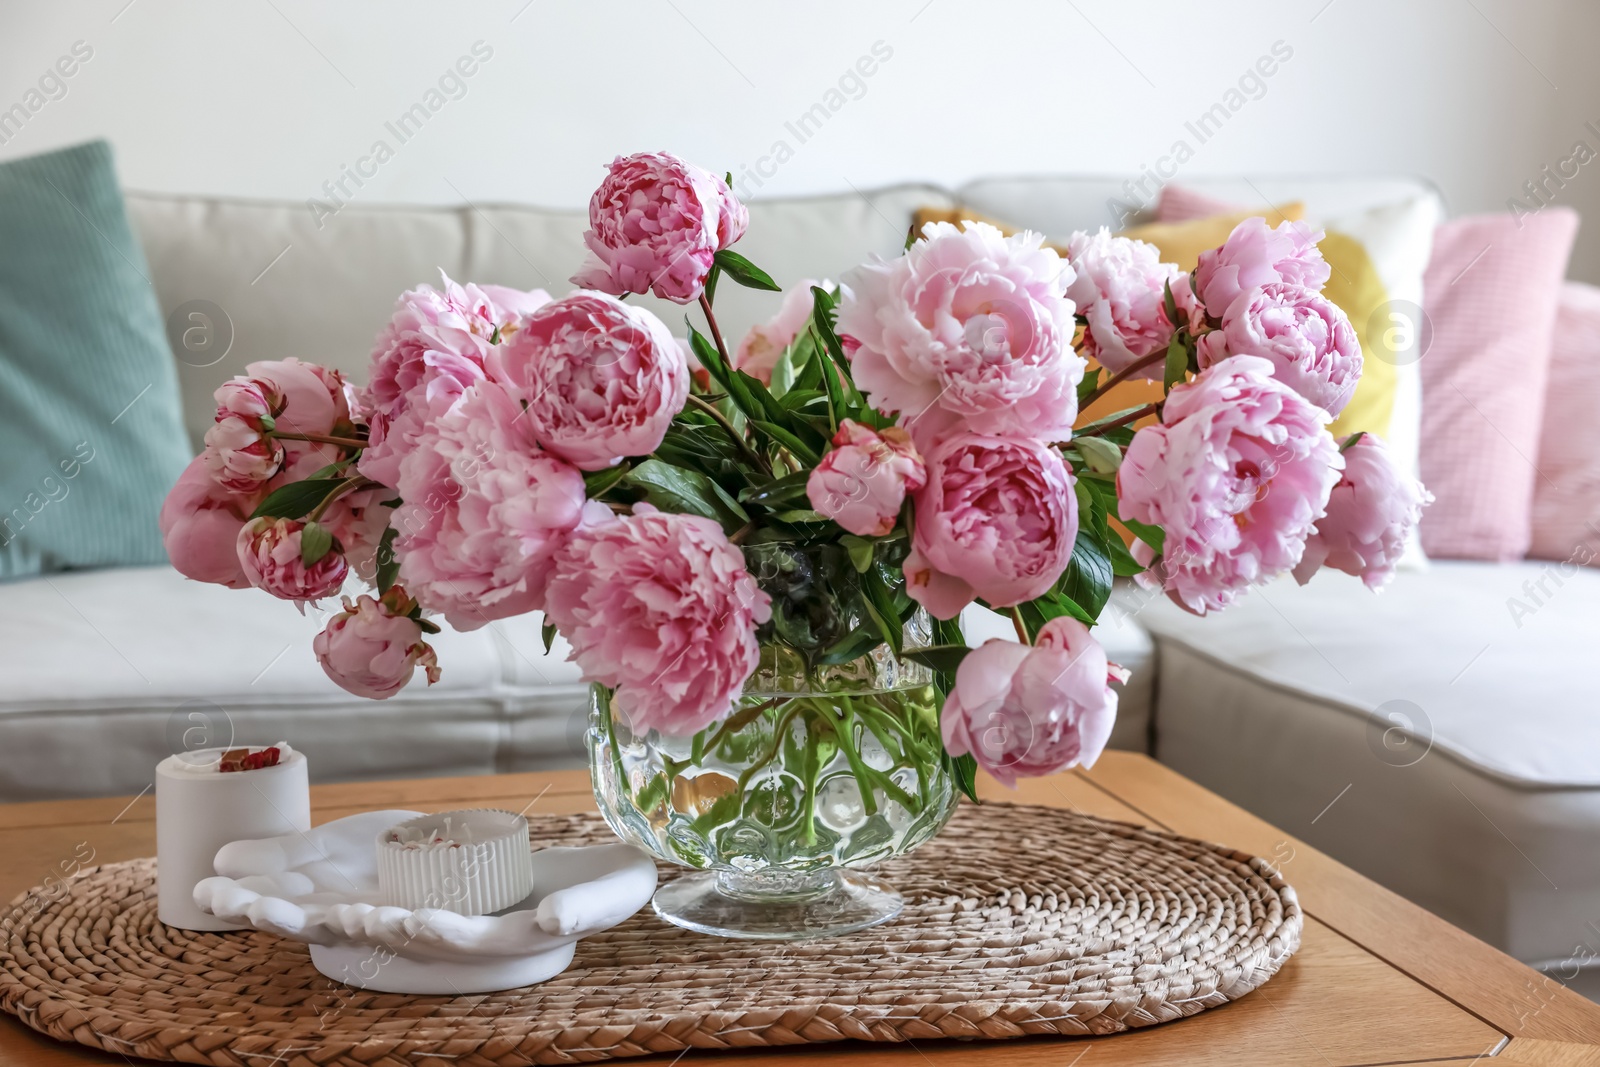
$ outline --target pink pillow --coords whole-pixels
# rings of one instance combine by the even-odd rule
[[[1169,184],[1160,189],[1155,215],[1157,222],[1182,222],[1241,210],[1239,206],[1187,187]]]
[[[1600,287],[1570,281],[1560,291],[1538,457],[1538,471],[1533,490],[1531,556],[1581,563],[1600,563],[1600,465],[1600,423],[1595,416],[1600,407]]]
[[[1420,361],[1423,384],[1421,478],[1436,497],[1421,523],[1422,545],[1429,556],[1511,561],[1523,557],[1530,545],[1533,487],[1557,302],[1578,223],[1575,211],[1554,206],[1519,220],[1508,214],[1470,216],[1446,222],[1436,229],[1432,258],[1426,273],[1424,307],[1432,328],[1432,342]]]

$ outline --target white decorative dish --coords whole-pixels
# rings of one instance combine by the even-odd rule
[[[217,875],[200,881],[194,888],[195,905],[210,915],[309,944],[313,965],[326,977],[360,988],[386,992],[446,995],[488,992],[535,984],[562,972],[571,962],[577,940],[624,922],[649,901],[656,887],[656,869],[651,857],[627,844],[548,848],[531,853],[532,890],[522,901],[496,914],[466,916],[441,908],[412,909],[385,905],[379,886],[376,842],[379,834],[423,813],[387,809],[343,818],[304,832],[225,844],[214,858]]]

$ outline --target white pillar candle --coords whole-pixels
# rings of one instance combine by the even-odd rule
[[[213,863],[217,851],[230,842],[308,831],[311,827],[307,765],[305,755],[280,743],[280,761],[274,766],[225,773],[218,768],[224,749],[198,750],[167,757],[156,768],[158,916],[163,923],[183,929],[211,931],[247,928],[202,912],[193,901],[194,885],[215,874]]]

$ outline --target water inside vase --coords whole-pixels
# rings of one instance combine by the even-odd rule
[[[743,893],[803,893],[802,884],[778,875],[866,865],[907,851],[932,837],[946,823],[957,801],[938,729],[939,696],[926,670],[897,662],[886,672],[882,663],[850,664],[801,685],[779,668],[757,674],[729,717],[693,737],[637,736],[611,710],[609,692],[596,690],[591,744],[597,798],[620,835],[680,864],[752,875],[770,871],[766,890],[761,879],[742,879]]]

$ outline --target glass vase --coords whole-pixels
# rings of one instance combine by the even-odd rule
[[[953,813],[959,798],[938,725],[940,698],[929,669],[894,656],[886,646],[842,665],[818,666],[779,641],[762,645],[761,663],[728,718],[691,737],[633,732],[604,687],[594,686],[588,744],[594,789],[601,811],[617,835],[667,861],[697,869],[664,884],[653,899],[656,913],[679,926],[725,936],[781,940],[836,935],[882,923],[897,915],[903,903],[895,891],[869,872],[873,864],[911,851],[937,834]]]

